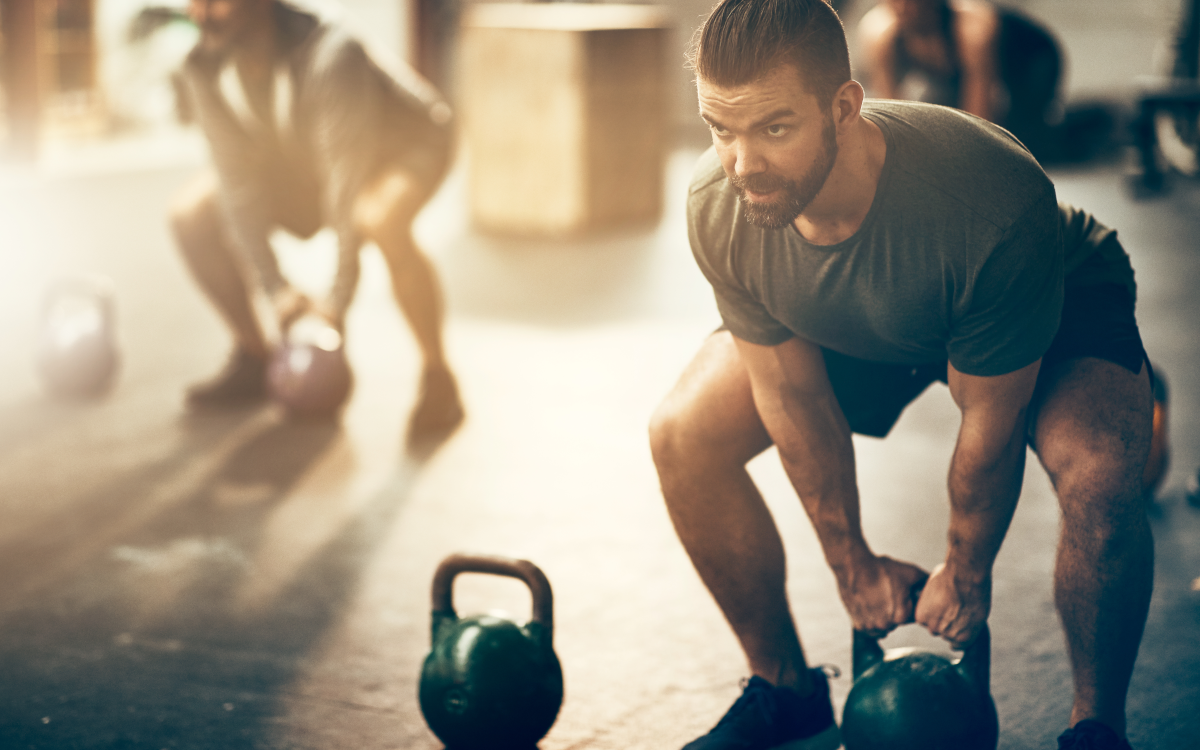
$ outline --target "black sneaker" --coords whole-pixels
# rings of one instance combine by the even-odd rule
[[[1101,722],[1089,719],[1081,721],[1072,728],[1068,729],[1058,737],[1058,750],[1132,750],[1129,743],[1117,735],[1115,731]]]
[[[267,362],[262,358],[248,353],[240,349],[236,349],[223,369],[211,379],[191,386],[186,392],[186,402],[189,407],[198,408],[213,408],[239,406],[264,399],[267,393],[266,384]]]
[[[744,687],[743,693],[717,725],[709,733],[685,746],[683,750],[835,750],[841,744],[830,698],[827,677],[822,668],[812,668],[810,672],[816,690],[803,699],[792,689],[774,686],[760,677],[751,677]]]

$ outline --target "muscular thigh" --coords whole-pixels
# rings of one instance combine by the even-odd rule
[[[383,247],[398,236],[407,236],[417,214],[428,199],[430,191],[414,174],[398,168],[390,168],[368,183],[355,200],[353,218],[355,226],[363,235]]]
[[[449,147],[440,141],[428,141],[389,151],[384,158],[384,164],[374,178],[370,180],[355,201],[354,216],[355,225],[363,234],[379,243],[381,236],[386,241],[387,236],[410,231],[412,222],[440,185],[449,167],[450,154]]]
[[[655,426],[664,428],[689,453],[699,452],[737,464],[743,464],[768,448],[772,442],[761,421],[754,403],[748,374],[739,354],[732,335],[727,331],[719,331],[708,338],[657,411],[655,417]]]
[[[1149,451],[1153,408],[1149,369],[1144,363],[1137,374],[1117,363],[1094,357],[1084,357],[1057,362],[1042,372],[1032,406],[1030,429],[1031,443],[1053,482],[1065,514],[1081,516],[1128,511],[1140,500],[1142,476]]]

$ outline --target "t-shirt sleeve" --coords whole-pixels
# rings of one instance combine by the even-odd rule
[[[736,219],[728,208],[723,211],[713,205],[721,202],[708,199],[708,189],[694,190],[689,197],[688,212],[689,239],[696,262],[713,289],[718,309],[725,328],[739,338],[752,343],[769,346],[780,344],[794,336],[793,332],[773,317],[743,283],[737,271],[738,239],[732,228]]]
[[[956,369],[969,375],[994,376],[1012,372],[1033,363],[1045,353],[1058,330],[1063,300],[1063,254],[1057,205],[1052,192],[1037,202],[1009,228],[979,267],[961,309],[956,311],[948,347],[948,359]]]

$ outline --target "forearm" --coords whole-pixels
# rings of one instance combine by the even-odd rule
[[[760,411],[778,449],[783,466],[813,525],[831,569],[841,578],[871,553],[862,532],[853,448],[850,429],[833,395],[808,396],[784,390],[772,404],[767,398]]]
[[[269,241],[270,225],[266,210],[259,201],[227,192],[224,202],[224,214],[233,245],[254,272],[260,287],[271,297],[289,285],[281,272],[273,249]]]
[[[339,239],[338,262],[336,272],[327,299],[328,312],[339,325],[343,322],[347,311],[354,297],[360,276],[360,256],[361,238],[358,233],[348,228],[338,228]]]
[[[991,79],[980,81],[967,80],[963,85],[962,104],[962,109],[985,120],[994,121],[995,114],[992,100],[993,96],[994,83]]]
[[[989,439],[971,428],[970,420],[966,416],[952,460],[948,482],[951,511],[948,539],[947,565],[954,568],[959,577],[979,581],[988,576],[1013,516],[1021,489],[1025,458],[1024,410],[1007,440],[1002,442]]]

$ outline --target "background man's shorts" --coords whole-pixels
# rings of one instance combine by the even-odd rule
[[[1073,359],[1092,357],[1116,363],[1136,374],[1147,360],[1134,315],[1134,300],[1127,287],[1120,284],[1099,284],[1066,290],[1060,328],[1042,359],[1039,381],[1061,363]],[[906,406],[935,381],[947,382],[947,361],[913,366],[873,362],[851,357],[823,348],[828,375],[835,394],[853,432],[874,437],[885,437]]]

